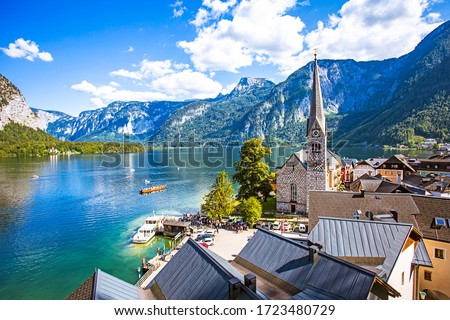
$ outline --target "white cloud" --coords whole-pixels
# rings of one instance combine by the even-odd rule
[[[221,92],[219,93],[225,94],[223,95],[230,93],[237,85],[237,83],[234,83],[230,84],[223,88]]]
[[[236,4],[237,0],[222,1],[220,0],[205,0],[201,3],[204,7],[199,8],[194,21],[189,22],[198,28],[199,28],[206,24],[212,19],[216,19],[229,12]]]
[[[163,93],[159,92],[151,91],[146,92],[144,91],[118,90],[116,86],[107,85],[99,86],[98,87],[87,81],[83,80],[81,83],[75,84],[70,87],[77,91],[90,94],[92,96],[90,99],[94,106],[99,107],[105,106],[109,103],[115,101],[141,101],[164,100],[168,99],[169,97]]]
[[[80,83],[72,85],[71,88],[91,95],[91,102],[97,107],[117,100],[124,101],[177,100],[181,100],[197,98],[208,98],[215,97],[222,89],[221,84],[213,79],[214,74],[209,75],[196,71],[191,70],[189,65],[181,63],[177,63],[170,60],[154,61],[144,59],[136,66],[137,70],[131,70],[122,69],[110,72],[110,76],[126,78],[139,81],[133,83],[138,85],[147,87],[149,91],[137,91],[119,90],[119,83],[112,81],[108,85],[96,86],[85,80]]]
[[[321,58],[330,58],[337,59],[352,58],[358,60],[377,60],[400,56],[413,50],[423,37],[439,25],[439,15],[435,13],[428,13],[430,1],[424,0],[412,0],[408,1],[398,0],[349,0],[342,7],[338,14],[330,16],[328,24],[319,21],[318,28],[307,35],[305,39],[308,49],[317,47]],[[307,61],[303,57],[303,62]]]
[[[173,7],[173,17],[177,18],[182,16],[187,8],[184,6],[183,5],[183,1],[177,1],[169,6]]]
[[[127,50],[128,53],[134,52],[134,50],[135,50],[133,46],[129,46]]]
[[[111,76],[117,76],[121,77],[134,79],[137,80],[141,80],[142,78],[141,74],[138,72],[131,72],[127,70],[123,69],[118,69],[120,70],[113,71],[108,74]]]
[[[49,52],[41,51],[40,52],[39,47],[34,41],[28,40],[24,40],[23,38],[19,38],[13,43],[9,44],[8,48],[0,48],[0,50],[10,57],[15,58],[25,58],[26,60],[33,61],[37,58],[43,60],[41,61],[49,62],[53,61],[53,57]]]
[[[94,106],[98,108],[106,106],[104,105],[106,104],[102,101],[103,100],[97,97],[94,98],[91,98],[90,100],[93,104]]]
[[[151,87],[161,92],[166,92],[167,94],[171,94],[175,97],[181,97],[182,100],[190,98],[210,98],[216,96],[222,89],[221,84],[215,81],[204,74],[199,72],[193,71],[189,69],[185,69],[185,70],[164,76],[154,80],[151,83]]]
[[[306,32],[305,26],[300,17],[289,15],[289,11],[297,6],[310,6],[310,1],[280,0],[250,0],[232,1],[204,0],[195,18],[191,23],[197,27],[197,37],[191,41],[181,41],[176,44],[189,55],[197,71],[221,71],[238,72],[242,68],[254,63],[277,65],[281,74],[287,75],[311,61],[313,48],[318,48],[319,58],[369,60],[396,57],[411,51],[424,36],[437,27],[441,20],[440,14],[431,11],[431,6],[441,0],[348,0],[338,12],[330,14],[327,22],[319,21],[316,29]],[[228,13],[232,14],[230,18],[222,18]]]
[[[237,1],[235,0],[224,1],[218,0],[204,0],[202,4],[206,7],[212,10],[211,11],[212,16],[217,17],[229,11],[231,9],[230,8],[234,7]]]
[[[189,23],[192,23],[194,26],[199,27],[203,26],[209,19],[209,11],[203,8],[200,8],[197,13],[195,19]]]
[[[178,46],[191,56],[191,60],[196,68],[201,71],[216,71],[223,70],[233,72],[237,72],[239,68],[251,65],[254,60],[267,62],[282,66],[288,60],[302,49],[303,37],[300,33],[305,26],[300,18],[285,14],[296,5],[296,0],[281,0],[277,1],[265,0],[244,0],[234,7],[232,20],[222,19],[216,23],[198,29],[198,36],[192,41],[178,41]],[[222,14],[235,5],[235,1],[224,2],[211,0],[204,0],[203,5],[211,9],[211,17],[213,13]],[[206,22],[205,18],[199,19],[200,9],[193,24],[199,27]]]

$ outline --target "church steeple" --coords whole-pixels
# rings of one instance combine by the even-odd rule
[[[326,132],[326,125],[321,91],[319,73],[319,69],[317,61],[317,54],[315,49],[314,51],[314,66],[313,77],[312,92],[312,96],[310,108],[310,113],[308,123],[308,127],[306,133],[308,137],[311,133],[311,129],[316,121],[324,133]]]

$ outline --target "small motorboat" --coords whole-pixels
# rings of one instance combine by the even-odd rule
[[[33,175],[32,174],[31,179],[37,179],[40,177],[37,175]]]

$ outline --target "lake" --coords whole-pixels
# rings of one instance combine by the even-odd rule
[[[239,160],[239,148],[224,150],[212,148],[208,151],[187,149],[150,152],[146,154],[131,154],[123,156],[88,155],[52,156],[45,158],[0,158],[0,299],[64,299],[98,268],[130,283],[135,283],[138,279],[137,269],[140,265],[141,257],[152,258],[156,253],[156,247],[170,247],[170,241],[158,236],[148,246],[131,244],[130,238],[146,217],[153,214],[178,215],[197,212],[203,196],[214,181],[216,174],[224,169],[231,176],[234,172],[233,161]],[[362,158],[384,156],[398,153],[393,150],[352,148],[339,151],[341,156]],[[272,166],[281,165],[293,150],[280,148],[274,149],[270,162]],[[150,185],[166,184],[167,191],[146,195],[139,195],[139,189],[145,186],[145,180],[150,180]],[[39,179],[30,179],[36,174]]]

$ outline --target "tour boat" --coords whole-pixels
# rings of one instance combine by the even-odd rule
[[[147,217],[145,220],[145,224],[141,226],[133,237],[132,240],[133,243],[142,244],[146,243],[151,239],[154,237],[157,232],[161,232],[163,227],[162,224],[162,219],[164,219],[160,216],[154,216],[152,217]]]
[[[140,227],[134,236],[133,235],[132,241],[133,243],[142,244],[146,243],[155,236],[157,229],[157,224],[153,223],[148,223],[147,219],[146,218],[146,223]]]
[[[164,185],[160,185],[162,186],[155,186],[147,188],[144,188],[140,190],[140,194],[147,194],[164,190],[166,189],[166,186]]]

